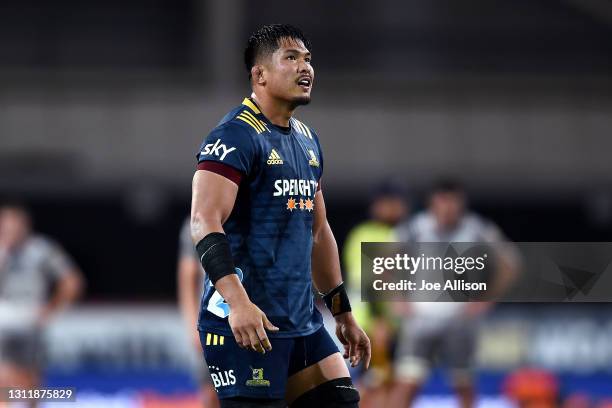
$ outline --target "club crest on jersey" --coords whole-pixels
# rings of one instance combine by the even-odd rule
[[[246,385],[248,386],[255,387],[270,387],[270,381],[265,379],[264,378],[264,369],[262,368],[251,368],[252,370],[252,379],[246,381]]]
[[[221,139],[217,139],[216,143],[211,143],[204,146],[204,148],[201,152],[201,155],[213,155],[219,157],[222,162],[227,155],[228,154],[237,149],[234,147],[228,148],[226,145],[221,143]]]
[[[267,163],[269,165],[281,165],[283,164],[283,160],[282,159],[275,149],[272,149],[272,150],[268,158]]]
[[[309,163],[310,166],[319,167],[319,165],[320,165],[314,152],[312,149],[309,149],[309,151],[311,158],[308,163]]]

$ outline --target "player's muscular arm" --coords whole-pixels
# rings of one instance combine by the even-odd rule
[[[342,283],[342,278],[337,244],[326,216],[326,209],[322,191],[320,189],[315,196],[315,204],[313,226],[313,245],[311,261],[313,282],[318,291],[322,293],[328,293]],[[334,316],[337,324],[336,335],[345,347],[344,358],[350,358],[351,365],[356,366],[361,360],[368,368],[370,360],[371,352],[370,342],[367,336],[356,322],[351,312],[346,312]]]
[[[238,185],[223,176],[204,170],[198,170],[194,176],[192,190],[191,232],[194,243],[198,243],[211,233],[224,233],[222,225],[228,218],[233,208],[238,191]],[[271,324],[263,312],[251,302],[237,275],[231,271],[230,273],[222,277],[215,282],[215,288],[223,297],[230,307],[229,323],[237,343],[243,347],[258,351],[271,350],[271,346],[264,329],[279,330]]]
[[[322,293],[327,293],[339,285],[342,281],[338,249],[336,241],[330,226],[326,217],[326,211],[322,191],[318,191],[315,196],[315,202],[313,226],[312,274],[314,284],[317,290]]]

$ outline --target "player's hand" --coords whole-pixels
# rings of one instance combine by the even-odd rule
[[[371,356],[371,346],[369,338],[359,326],[350,312],[336,316],[336,334],[341,343],[344,345],[344,358],[348,358],[352,367],[356,367],[362,360],[366,369],[369,367]]]
[[[241,304],[231,306],[231,311],[229,317],[229,323],[236,341],[240,347],[259,352],[263,354],[267,351],[271,351],[272,347],[265,330],[276,331],[280,330],[269,321],[264,312],[251,302],[248,301]]]

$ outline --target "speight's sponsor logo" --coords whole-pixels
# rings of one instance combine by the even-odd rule
[[[313,197],[316,191],[317,185],[318,184],[315,180],[297,179],[277,179],[274,183],[274,190],[273,196],[300,196]]]

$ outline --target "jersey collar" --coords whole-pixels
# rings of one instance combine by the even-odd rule
[[[246,96],[242,102],[242,105],[246,106],[256,114],[260,116],[268,125],[273,127],[278,130],[282,133],[287,134],[291,133],[293,126],[293,124],[286,128],[276,125],[269,121],[267,117],[263,114],[254,101],[247,97]],[[290,120],[290,125],[292,122]]]

